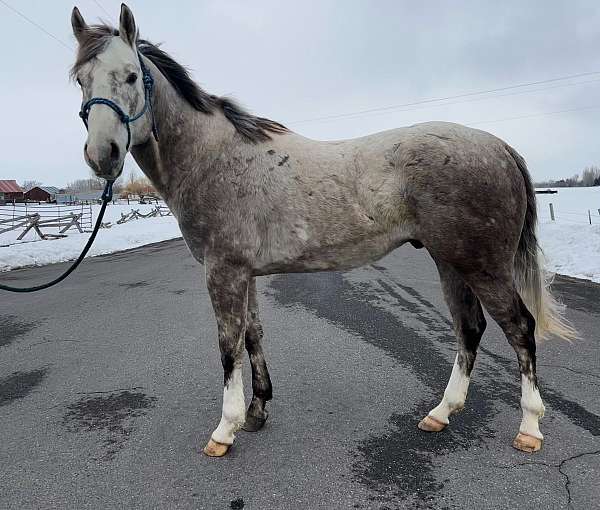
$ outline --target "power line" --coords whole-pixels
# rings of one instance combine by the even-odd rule
[[[0,1],[3,5],[28,22],[43,32],[47,35],[55,40],[64,47],[70,51],[74,51],[74,48],[69,45],[54,35],[43,27],[15,8],[3,0]]]
[[[384,111],[379,111],[367,114],[360,114],[348,115],[343,119],[354,119],[399,113],[419,111],[425,109],[445,107],[461,104],[465,104],[482,101],[512,96],[539,92],[553,89],[579,85],[583,85],[593,83],[600,83],[600,79],[594,79],[573,83],[561,84],[522,91],[518,91],[484,97],[478,97],[459,101],[445,102],[437,104],[418,105],[413,108],[400,109]],[[317,122],[331,122],[338,119],[325,119]]]
[[[465,93],[443,97],[420,100],[407,103],[386,106],[356,111],[306,119],[287,123],[290,124],[298,124],[337,119],[387,111],[412,106],[422,105],[463,98],[521,88],[548,83],[595,75],[599,75],[600,71],[590,72],[564,76],[548,79],[485,90]]]
[[[115,22],[115,18],[108,12],[100,2],[96,0],[91,0],[109,17],[112,22]]]
[[[596,109],[600,108],[600,105],[592,105],[583,107],[547,112],[543,112],[535,114],[525,115],[485,121],[472,122],[464,123],[471,126],[483,124],[488,124],[516,120],[547,116],[551,115],[574,112],[588,110]]]

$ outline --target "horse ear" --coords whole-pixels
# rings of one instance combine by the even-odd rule
[[[133,47],[135,47],[137,36],[137,30],[134,17],[131,11],[128,6],[123,3],[121,4],[120,23],[119,32],[122,39],[128,44]]]
[[[78,42],[82,42],[84,32],[87,28],[87,25],[80,12],[78,8],[75,6],[72,11],[71,22],[74,35]]]

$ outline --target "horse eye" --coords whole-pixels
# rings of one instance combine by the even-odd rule
[[[136,73],[130,73],[127,78],[126,81],[128,84],[134,84],[136,81],[138,77]]]

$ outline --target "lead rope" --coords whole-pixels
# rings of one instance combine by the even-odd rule
[[[101,198],[102,202],[101,208],[93,230],[91,235],[78,258],[75,261],[65,272],[55,279],[47,283],[38,286],[19,288],[0,284],[0,290],[18,293],[25,293],[34,292],[46,289],[57,284],[69,276],[79,265],[83,260],[91,247],[101,226],[103,217],[108,203],[112,200],[113,189],[112,189],[114,181],[108,179]]]

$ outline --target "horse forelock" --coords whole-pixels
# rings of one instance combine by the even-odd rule
[[[145,39],[138,39],[137,44],[138,51],[152,62],[180,96],[191,106],[196,110],[209,115],[220,110],[242,137],[248,141],[255,143],[271,139],[270,133],[282,134],[290,131],[284,125],[272,120],[252,115],[237,104],[234,100],[209,94],[202,89],[191,77],[188,69],[177,62],[157,45]],[[87,25],[78,49],[76,60],[70,71],[71,79],[75,79],[78,73],[85,64],[95,58],[103,52],[112,38],[120,35],[118,29],[106,24]]]
[[[74,80],[81,69],[85,64],[100,55],[106,48],[112,37],[119,35],[119,31],[112,26],[104,25],[89,25],[85,28],[80,41],[75,62],[70,70],[70,77]]]

